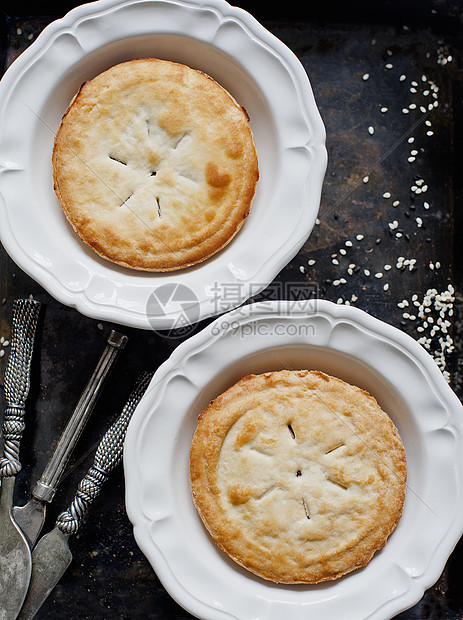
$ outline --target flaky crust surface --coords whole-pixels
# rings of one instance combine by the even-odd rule
[[[258,178],[257,154],[247,114],[222,87],[205,74],[178,63],[149,58],[130,61],[114,66],[83,85],[69,106],[56,135],[53,154],[53,173],[56,194],[69,221],[82,240],[104,258],[129,268],[152,271],[167,271],[186,267],[204,260],[225,246],[239,230],[249,212]]]
[[[376,551],[384,546],[402,515],[406,483],[406,461],[404,448],[397,430],[388,415],[382,411],[374,398],[361,389],[318,371],[301,370],[272,372],[245,377],[213,401],[199,417],[190,452],[190,475],[193,500],[203,522],[218,546],[243,567],[263,578],[282,583],[315,583],[335,579],[368,563]]]

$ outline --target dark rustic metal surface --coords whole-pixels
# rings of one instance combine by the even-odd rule
[[[299,253],[274,281],[272,290],[283,296],[290,294],[285,284],[301,285],[332,301],[347,301],[400,328],[417,339],[427,333],[418,330],[422,322],[404,317],[398,303],[416,294],[420,301],[430,288],[442,293],[451,282],[456,291],[450,329],[456,352],[444,351],[443,362],[457,396],[463,396],[463,378],[460,360],[462,345],[462,217],[461,154],[463,90],[462,57],[462,1],[391,0],[380,3],[362,1],[347,3],[320,2],[313,6],[293,1],[265,6],[251,0],[240,3],[295,52],[307,70],[326,128],[329,159],[318,225]],[[131,338],[109,380],[48,515],[48,528],[67,504],[92,455],[86,455],[125,401],[140,371],[155,369],[181,341],[93,320],[53,300],[40,286],[23,273],[0,247],[0,337],[9,338],[12,300],[33,294],[44,306],[37,342],[41,349],[33,365],[31,392],[21,453],[23,468],[17,479],[17,503],[28,497],[31,483],[38,478],[103,346],[105,335],[114,327]],[[120,468],[112,477],[72,544],[74,561],[38,615],[38,619],[184,619],[192,617],[171,600],[135,543],[125,511],[123,474]],[[45,24],[64,14],[74,3],[29,5],[20,1],[3,3],[0,32],[4,68],[35,39]],[[397,616],[404,620],[463,619],[463,544],[459,542],[441,577],[417,605]],[[0,359],[0,378],[3,375],[9,347],[4,345],[5,356]],[[437,356],[437,335],[430,344],[430,352]],[[398,257],[417,262],[396,266]],[[428,103],[437,99],[438,106],[428,111]],[[428,186],[425,193],[410,188]]]

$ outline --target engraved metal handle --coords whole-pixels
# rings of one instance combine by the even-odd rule
[[[7,405],[5,412],[2,430],[4,442],[4,454],[0,461],[0,477],[15,477],[20,471],[22,466],[19,460],[19,447],[24,427],[25,403],[30,389],[30,372],[35,334],[41,305],[38,301],[27,299],[18,299],[13,302],[13,324],[10,353],[5,373],[4,386]]]
[[[93,463],[88,472],[79,484],[76,495],[69,508],[58,516],[56,524],[63,534],[69,535],[76,533],[80,525],[81,520],[89,506],[99,494],[103,485],[107,479],[109,474],[121,461],[126,431],[131,418],[152,377],[152,373],[144,372],[139,378],[127,402],[118,418],[103,436],[98,446]]]
[[[70,419],[59,440],[54,452],[41,477],[33,489],[32,494],[35,498],[41,501],[51,502],[54,496],[60,478],[70,456],[92,411],[107,376],[121,349],[125,347],[128,337],[112,330],[107,340],[107,344],[93,373],[78,402]]]

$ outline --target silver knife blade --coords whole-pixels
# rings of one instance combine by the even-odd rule
[[[79,484],[75,498],[68,510],[60,514],[52,531],[42,537],[32,551],[32,571],[29,589],[23,606],[17,620],[32,620],[73,559],[68,542],[69,536],[77,532],[82,518],[88,507],[99,494],[108,474],[121,462],[125,435],[130,420],[152,377],[152,373],[144,372],[139,378],[120,415],[104,435],[99,443],[92,466]]]
[[[25,536],[30,548],[32,548],[38,537],[45,521],[46,508],[42,502],[33,497],[31,497],[29,501],[23,506],[13,506],[13,516],[16,522],[20,527]]]
[[[50,532],[43,536],[32,551],[32,574],[26,599],[18,617],[18,620],[32,619],[55,586],[72,561],[72,554],[69,548],[68,539],[70,534],[64,534],[56,525]]]

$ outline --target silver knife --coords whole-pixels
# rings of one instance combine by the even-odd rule
[[[128,337],[112,330],[107,339],[107,343],[98,363],[79,400],[40,479],[32,490],[32,498],[22,507],[14,507],[13,512],[15,520],[21,529],[32,549],[37,540],[44,523],[46,511],[46,504],[51,502],[55,494],[60,479],[69,458],[93,409],[106,379],[119,353],[125,347]]]
[[[54,528],[40,539],[32,553],[32,574],[29,589],[23,606],[17,620],[29,620],[33,618],[41,606],[60,579],[72,560],[72,554],[69,548],[68,540],[71,535],[77,532],[82,518],[88,507],[99,494],[104,483],[107,479],[109,474],[121,461],[125,436],[129,422],[152,377],[152,373],[143,373],[139,378],[130,396],[119,417],[104,435],[100,442],[96,452],[93,464],[80,483],[75,497],[68,510],[59,515]]]
[[[30,386],[30,372],[36,328],[41,305],[36,300],[20,299],[13,302],[13,324],[10,353],[5,373],[5,396],[7,404],[3,422],[3,438],[4,444],[3,455],[0,461],[0,620],[14,620],[19,612],[27,591],[31,572],[31,554],[26,539],[14,520],[12,514],[13,497],[16,475],[21,471],[21,464],[19,460],[19,448],[24,426],[25,405]]]

